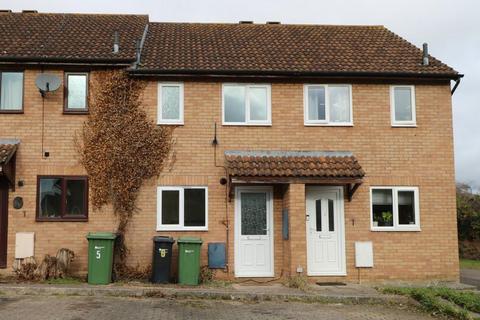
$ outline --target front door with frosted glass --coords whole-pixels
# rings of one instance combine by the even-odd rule
[[[274,275],[273,262],[273,218],[272,189],[269,187],[251,187],[245,188],[239,187],[236,190],[235,207],[235,275],[238,277],[271,277]]]
[[[343,205],[343,190],[339,187],[312,187],[307,189],[306,196],[306,201],[307,249],[307,274],[311,276],[332,275],[345,275],[345,243],[344,228]]]

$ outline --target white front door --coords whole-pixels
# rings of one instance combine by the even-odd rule
[[[237,187],[235,198],[235,277],[274,277],[273,248],[273,193],[271,187]]]
[[[343,189],[340,187],[309,187],[306,192],[307,236],[307,274],[310,276],[346,275],[345,258],[344,212],[343,203]]]

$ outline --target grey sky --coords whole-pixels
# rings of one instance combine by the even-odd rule
[[[136,13],[149,14],[151,21],[229,22],[237,22],[241,20],[251,20],[261,23],[267,21],[280,21],[284,23],[343,24],[360,24],[383,25],[420,47],[423,42],[428,42],[431,54],[466,75],[453,98],[454,121],[457,181],[467,182],[480,189],[480,97],[480,73],[480,2],[476,0],[406,0],[398,1],[376,0],[337,0],[333,1],[309,0],[186,0],[139,0],[133,1],[111,0],[84,0],[80,1],[50,0],[46,1],[22,0],[0,0],[0,8],[18,11],[24,9],[35,9],[41,12],[122,13]]]

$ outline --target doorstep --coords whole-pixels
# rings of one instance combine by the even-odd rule
[[[159,298],[200,299],[238,300],[257,301],[298,301],[328,303],[392,303],[405,304],[409,302],[408,298],[397,296],[381,294],[372,287],[360,285],[335,286],[318,288],[312,287],[305,291],[286,287],[278,283],[267,285],[247,285],[235,284],[227,288],[219,288],[202,286],[196,287],[185,287],[173,285],[122,284],[98,285],[81,284],[75,285],[61,285],[26,283],[1,283],[0,288],[0,294],[9,295],[50,295],[105,296]]]

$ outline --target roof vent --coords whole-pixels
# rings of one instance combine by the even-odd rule
[[[22,13],[38,13],[38,11],[36,10],[22,10]]]
[[[278,21],[267,21],[266,24],[277,25],[282,23]]]
[[[253,21],[239,21],[239,24],[253,24]]]
[[[6,9],[0,9],[0,13],[12,13],[12,10]]]
[[[118,31],[115,31],[114,34],[114,40],[113,49],[113,53],[118,53],[119,51],[119,35]]]
[[[425,43],[423,45],[423,56],[422,63],[424,66],[428,66],[429,64],[428,49],[428,45],[429,44]]]

